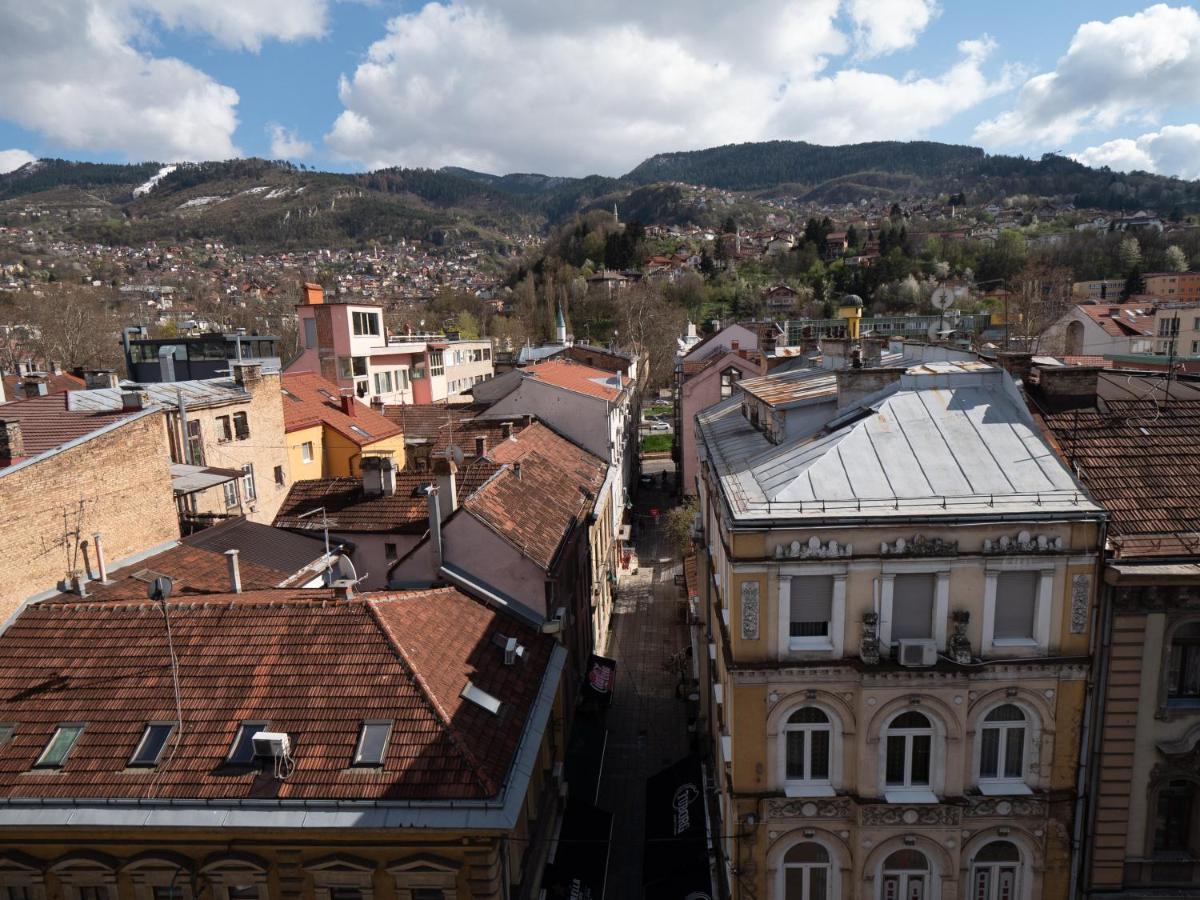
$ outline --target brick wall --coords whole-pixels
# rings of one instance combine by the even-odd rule
[[[3,512],[3,524],[0,528],[0,619],[6,619],[23,599],[54,587],[71,569],[86,569],[83,543],[94,571],[93,533],[102,533],[105,557],[110,567],[117,561],[179,537],[178,522],[171,489],[167,437],[161,411],[141,417],[72,448],[22,468],[0,472],[0,508]]]

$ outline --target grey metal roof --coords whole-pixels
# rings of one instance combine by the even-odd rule
[[[237,479],[243,476],[243,472],[236,470],[172,463],[170,469],[173,491],[177,494],[189,494],[199,492]]]
[[[68,410],[104,411],[120,410],[122,406],[122,393],[130,391],[136,391],[148,395],[151,403],[173,408],[178,406],[180,395],[189,409],[218,405],[234,402],[243,402],[250,397],[231,377],[159,383],[139,383],[124,381],[121,387],[73,391],[68,394]]]
[[[1091,515],[1100,512],[1044,442],[1008,374],[980,363],[926,363],[908,370],[891,389],[875,397],[874,406],[846,419],[844,410],[837,413],[845,424],[775,445],[745,419],[736,396],[698,415],[701,433],[735,519],[904,517],[908,516],[1003,515],[1019,513]]]

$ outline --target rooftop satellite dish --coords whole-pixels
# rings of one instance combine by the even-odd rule
[[[447,446],[446,454],[447,458],[453,460],[456,466],[461,467],[464,461],[464,453],[462,449],[456,445],[452,445]]]
[[[170,597],[173,586],[173,582],[171,578],[164,576],[157,577],[148,585],[147,592],[150,599],[161,602],[166,600]]]
[[[944,286],[939,286],[933,292],[931,296],[931,303],[937,308],[941,310],[947,310],[953,305],[957,298],[954,291]]]
[[[335,566],[338,579],[357,582],[358,578],[355,567],[349,557],[343,554],[339,554]]]

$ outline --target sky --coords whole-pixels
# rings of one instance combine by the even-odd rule
[[[431,3],[367,0],[0,0],[0,173],[42,156],[99,161],[183,161],[259,156],[344,172],[398,166],[462,166],[483,171],[621,175],[652,154],[750,141],[787,139],[826,144],[922,139],[971,144],[999,154],[1065,153],[1091,165],[1200,179],[1200,8],[1194,1],[1154,4],[1107,0],[736,0],[457,0]]]

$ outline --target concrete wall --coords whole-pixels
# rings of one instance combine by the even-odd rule
[[[77,446],[21,468],[0,469],[0,505],[5,517],[0,533],[0,617],[7,618],[24,598],[51,589],[73,569],[86,570],[83,544],[87,544],[87,559],[95,573],[93,533],[100,533],[108,566],[179,537],[179,525],[169,477],[169,450],[163,412],[151,412]]]

